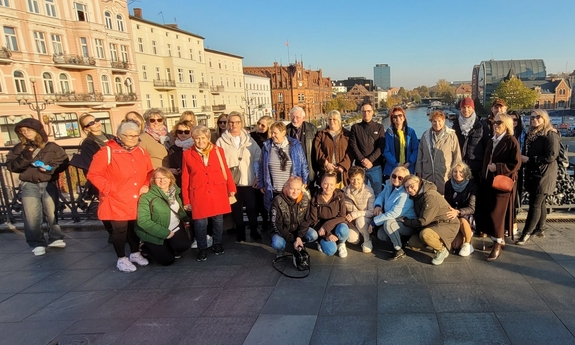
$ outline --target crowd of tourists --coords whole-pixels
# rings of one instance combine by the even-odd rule
[[[559,137],[546,111],[537,109],[530,114],[530,127],[525,129],[517,112],[507,112],[507,104],[499,98],[493,102],[490,116],[483,120],[475,113],[473,100],[465,97],[460,104],[460,113],[449,128],[443,111],[435,111],[429,115],[430,127],[418,138],[401,107],[391,108],[389,129],[374,120],[374,107],[367,102],[360,106],[362,120],[348,130],[343,127],[340,113],[334,110],[327,113],[327,126],[321,130],[307,121],[304,109],[295,106],[290,112],[289,125],[266,116],[259,119],[253,133],[247,130],[241,114],[234,112],[218,117],[215,131],[197,123],[194,113],[186,110],[172,129],[166,127],[166,118],[160,109],[150,109],[143,114],[128,112],[114,135],[104,133],[99,119],[89,114],[81,116],[79,122],[86,135],[76,165],[84,170],[92,192],[99,197],[98,216],[110,234],[120,272],[131,272],[151,261],[168,266],[192,247],[199,262],[207,261],[209,253],[223,255],[224,217],[230,213],[236,241],[262,241],[262,232],[269,232],[272,248],[280,255],[315,243],[317,250],[327,255],[347,256],[347,243],[358,245],[363,253],[370,253],[383,241],[389,241],[394,250],[387,260],[394,261],[403,258],[412,250],[431,249],[434,253],[431,263],[439,266],[451,252],[467,257],[474,252],[472,236],[490,237],[493,243],[486,254],[487,261],[497,260],[506,245],[505,237],[514,235],[517,197],[523,187],[529,194],[529,209],[527,219],[517,245],[524,245],[534,236],[544,236],[546,216],[545,199],[554,191],[558,169]],[[44,255],[47,248],[65,248],[64,234],[57,223],[58,196],[56,182],[59,173],[68,167],[68,157],[61,147],[49,141],[43,125],[36,119],[24,119],[15,128],[20,141],[7,155],[7,168],[19,174],[26,240],[35,255]],[[47,238],[41,227],[45,219],[48,227]]]

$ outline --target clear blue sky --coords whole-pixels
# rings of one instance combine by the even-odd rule
[[[130,5],[131,14],[134,7],[142,8],[144,19],[162,23],[161,11],[166,23],[177,21],[180,28],[205,37],[205,47],[243,56],[243,66],[269,66],[275,61],[288,64],[287,39],[289,43],[289,61],[303,58],[305,68],[322,69],[325,76],[335,80],[359,75],[373,80],[373,66],[378,63],[388,63],[391,68],[393,86],[403,86],[410,89],[420,85],[433,85],[441,78],[449,81],[470,80],[473,65],[485,60],[527,59],[540,58],[544,60],[548,74],[575,70],[575,0],[499,0],[473,1],[433,0],[378,1],[372,0],[356,1],[294,0],[290,1],[154,0],[138,0]]]

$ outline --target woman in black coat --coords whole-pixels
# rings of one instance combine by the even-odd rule
[[[496,175],[504,175],[515,181],[521,164],[521,154],[518,143],[513,134],[513,123],[510,116],[500,112],[494,118],[493,126],[494,134],[486,149],[481,176],[476,213],[477,230],[489,234],[494,242],[491,252],[486,261],[496,260],[505,246],[504,234],[506,229],[511,231],[515,219],[513,210],[516,187],[515,182],[512,192],[503,192],[492,187],[493,181]]]
[[[526,221],[521,237],[515,244],[522,245],[527,243],[531,235],[536,234],[544,235],[547,210],[546,209],[546,201],[547,195],[552,194],[555,189],[558,169],[557,157],[559,153],[559,137],[556,130],[551,125],[548,113],[545,110],[537,109],[532,112],[530,119],[530,127],[526,136],[525,145],[523,149],[522,161],[525,165],[525,187],[529,194],[529,209]]]

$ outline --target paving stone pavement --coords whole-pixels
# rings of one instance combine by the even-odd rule
[[[376,242],[373,254],[363,254],[358,246],[348,246],[349,256],[344,259],[326,256],[317,252],[314,246],[308,250],[311,256],[311,273],[308,278],[298,280],[285,277],[273,269],[271,262],[275,256],[265,235],[262,242],[235,243],[232,236],[224,235],[225,254],[217,257],[210,252],[205,263],[195,261],[196,250],[187,251],[172,267],[162,267],[152,264],[133,273],[120,273],[115,268],[115,256],[105,231],[67,231],[66,249],[48,249],[46,256],[34,257],[20,231],[0,233],[0,344],[14,345],[81,344],[226,344],[526,344],[575,344],[575,223],[550,223],[546,238],[537,238],[521,248],[509,242],[500,259],[491,263],[484,261],[488,253],[480,251],[484,240],[474,238],[475,253],[465,259],[451,254],[441,266],[431,266],[432,253],[407,251],[407,257],[397,262],[385,261],[391,249],[387,243]],[[292,274],[297,274],[291,263],[283,262],[278,266]]]

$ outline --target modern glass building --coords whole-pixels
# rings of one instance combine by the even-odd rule
[[[390,66],[387,64],[376,64],[374,68],[374,82],[376,86],[384,90],[390,89],[391,85],[391,79]]]

